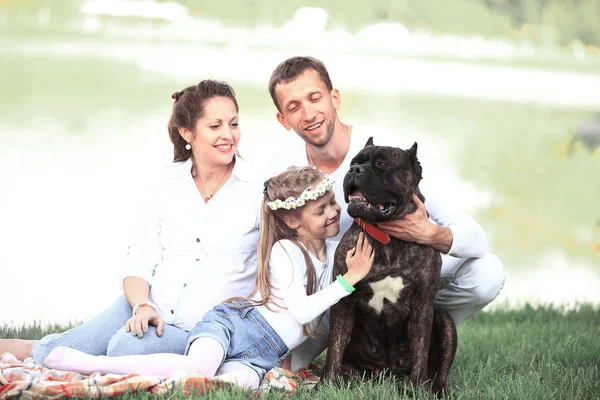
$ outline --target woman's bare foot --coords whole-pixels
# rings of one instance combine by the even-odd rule
[[[0,339],[0,355],[7,353],[14,355],[17,359],[22,361],[28,357],[32,357],[33,349],[37,341],[35,340],[8,339]]]

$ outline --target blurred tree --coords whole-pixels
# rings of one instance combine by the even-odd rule
[[[489,9],[509,16],[514,27],[520,28],[525,24],[532,24],[550,27],[556,31],[559,44],[568,45],[574,40],[578,40],[585,44],[600,46],[600,0],[482,0]]]
[[[65,18],[69,18],[79,14],[79,8],[83,0],[63,0],[59,1],[41,0],[0,0],[0,8],[5,8],[9,13],[9,15],[24,14],[37,14],[42,9],[48,9],[51,13],[53,17],[62,19]]]
[[[273,0],[221,0],[217,2],[210,0],[178,0],[188,6],[193,14],[209,18],[217,18],[226,23],[248,26],[255,26],[262,23],[280,26],[291,19],[299,7],[320,7],[329,13],[328,28],[341,26],[352,32],[375,22],[398,22],[413,30],[423,28],[434,32],[462,34],[480,34],[486,36],[504,36],[510,33],[512,27],[520,31],[524,25],[534,25],[538,29],[532,29],[528,37],[542,43],[550,41],[565,45],[569,44],[575,39],[587,44],[600,46],[600,0],[455,0],[451,1],[427,0],[372,0],[368,2],[355,2],[349,7],[347,0],[304,0],[293,2],[285,2]]]
[[[218,20],[226,24],[251,27],[261,24],[280,26],[292,19],[296,10],[301,7],[318,7],[328,11],[327,29],[341,27],[352,32],[377,22],[397,22],[412,30],[424,29],[438,33],[481,35],[489,37],[502,37],[515,32],[522,33],[523,27],[528,27],[527,37],[545,45],[569,45],[575,41],[600,47],[600,0],[454,0],[450,1],[428,0],[374,0],[350,3],[346,0],[300,0],[293,2],[269,0],[155,0],[160,2],[175,1],[188,7],[192,15]],[[35,15],[42,9],[49,10],[53,22],[70,18],[77,15],[84,0],[0,0],[0,9],[8,10],[9,17]]]

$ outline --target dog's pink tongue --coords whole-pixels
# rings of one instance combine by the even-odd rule
[[[350,197],[364,197],[362,193],[363,192],[359,192],[361,191],[357,189],[353,191],[349,196]]]

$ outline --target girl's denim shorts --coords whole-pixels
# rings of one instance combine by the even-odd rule
[[[187,354],[193,341],[201,337],[209,337],[218,341],[224,349],[224,358],[222,363],[233,362],[238,362],[248,366],[256,371],[261,382],[268,370],[279,365],[289,354],[289,350],[280,337],[249,301],[240,300],[229,303],[220,304],[205,314],[203,318],[189,333],[185,354]]]

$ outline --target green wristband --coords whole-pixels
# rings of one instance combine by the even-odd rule
[[[344,279],[342,275],[338,275],[336,278],[336,279],[348,293],[351,293],[355,291],[355,288],[351,285]]]

